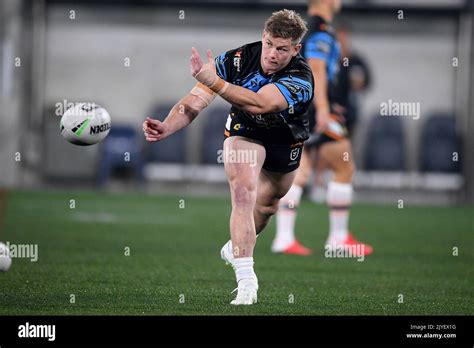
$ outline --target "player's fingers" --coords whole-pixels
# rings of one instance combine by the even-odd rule
[[[191,73],[193,77],[200,71],[200,67],[199,63],[195,57],[191,57]]]
[[[149,118],[147,118],[147,122],[149,126],[155,127],[160,124],[161,124],[161,121],[155,119]]]
[[[195,71],[196,71],[198,63],[197,65],[197,61],[195,57],[191,57],[191,61],[190,59],[192,69]]]
[[[152,124],[147,121],[145,121],[143,127],[144,132],[146,132],[154,134],[158,134],[158,132],[157,131],[153,129],[153,124]]]
[[[213,65],[214,61],[211,50],[209,49],[207,51],[207,55],[208,61],[211,65],[212,63]]]
[[[196,59],[200,59],[200,57],[199,53],[195,47],[192,47],[192,57],[194,57]]]
[[[159,133],[152,128],[147,126],[145,127],[143,127],[143,131],[147,133],[153,134],[157,134]]]
[[[162,139],[162,136],[160,134],[156,135],[151,134],[147,133],[144,133],[145,137],[146,140],[149,141],[157,141]]]
[[[149,127],[157,120],[152,119],[151,117],[147,117],[144,123],[147,124],[145,125]]]
[[[158,133],[162,133],[164,131],[164,127],[162,123],[163,122],[157,122],[159,123],[154,123],[153,125],[153,129]]]
[[[159,134],[158,132],[152,129],[148,129],[144,130],[144,135],[147,136],[158,136]]]

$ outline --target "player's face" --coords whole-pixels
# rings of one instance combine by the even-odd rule
[[[264,32],[262,38],[262,44],[261,65],[265,74],[272,74],[282,69],[289,64],[292,58],[298,54],[301,48],[301,44],[293,45],[291,38],[285,39],[272,37],[271,34]]]

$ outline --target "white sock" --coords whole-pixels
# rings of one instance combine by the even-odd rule
[[[330,210],[329,214],[330,222],[330,230],[327,244],[339,243],[344,241],[347,237],[348,233],[349,209],[352,203],[352,193],[353,191],[352,184],[336,182],[332,181],[328,183],[327,198],[327,203]]]
[[[257,286],[257,278],[253,268],[254,264],[253,257],[245,257],[239,258],[234,259],[232,263],[235,271],[237,283],[241,281],[246,282],[253,283]]]
[[[326,187],[325,187],[321,185],[316,185],[312,187],[312,188],[310,196],[311,201],[315,203],[324,203],[326,199],[327,195],[327,192]]]
[[[294,242],[295,239],[294,234],[294,229],[296,217],[296,211],[300,203],[303,190],[303,188],[294,184],[293,184],[287,194],[280,200],[279,209],[276,215],[277,222],[276,220],[277,229],[275,238],[272,245],[272,251],[277,252],[281,252]]]

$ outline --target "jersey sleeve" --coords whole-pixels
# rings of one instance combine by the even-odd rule
[[[308,76],[308,74],[290,74],[283,76],[276,81],[274,83],[279,90],[285,98],[289,106],[293,106],[299,103],[305,103],[309,101],[313,98],[313,88],[312,77]]]
[[[232,50],[224,53],[223,53],[215,58],[216,68],[217,75],[224,80],[230,82],[231,80],[232,71],[233,65],[232,58],[235,51],[236,50]]]
[[[318,32],[309,36],[305,44],[304,55],[306,59],[319,59],[328,62],[331,50],[331,46],[333,45],[334,38],[326,32]]]

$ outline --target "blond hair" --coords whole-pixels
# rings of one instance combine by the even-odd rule
[[[284,39],[291,38],[293,46],[300,43],[302,39],[308,30],[305,22],[298,13],[294,11],[285,9],[273,13],[267,20],[265,23],[264,30],[271,35],[276,38],[280,38]]]

